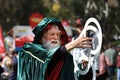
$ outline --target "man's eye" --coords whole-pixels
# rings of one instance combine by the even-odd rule
[[[51,35],[55,35],[53,34],[48,34]]]

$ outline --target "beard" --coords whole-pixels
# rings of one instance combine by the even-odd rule
[[[49,41],[43,40],[43,47],[49,49],[56,48],[54,47],[59,47],[60,45],[60,41],[58,40],[53,40]]]

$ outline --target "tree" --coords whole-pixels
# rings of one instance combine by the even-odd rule
[[[20,25],[29,25],[29,16],[34,12],[39,12],[45,16],[46,17],[57,17],[61,19],[66,19],[72,22],[70,23],[73,24],[74,24],[74,20],[79,17],[82,18],[87,19],[90,17],[94,17],[98,19],[102,27],[102,30],[105,35],[110,35],[112,38],[116,33],[120,35],[120,30],[119,32],[120,26],[119,28],[120,24],[120,5],[118,1],[116,0],[98,0],[100,1],[92,0],[0,0],[0,23],[3,27],[4,30],[8,30],[12,28],[13,26],[17,24]],[[111,2],[113,1],[114,3]],[[116,5],[117,3],[117,7]]]
[[[4,30],[8,30],[10,29],[15,25],[29,25],[29,17],[31,13],[36,12],[40,12],[42,14],[46,14],[48,10],[46,7],[42,6],[43,2],[39,0],[34,0],[36,1],[32,0],[0,0],[0,14],[1,12],[0,17],[0,23],[3,27]]]

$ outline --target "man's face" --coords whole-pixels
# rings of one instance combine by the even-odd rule
[[[56,27],[51,27],[45,34],[43,40],[43,47],[48,48],[48,49],[53,48],[59,46],[60,46],[60,30]]]

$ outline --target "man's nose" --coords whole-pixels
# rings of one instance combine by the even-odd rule
[[[57,39],[60,37],[58,35],[54,35],[54,38]]]

